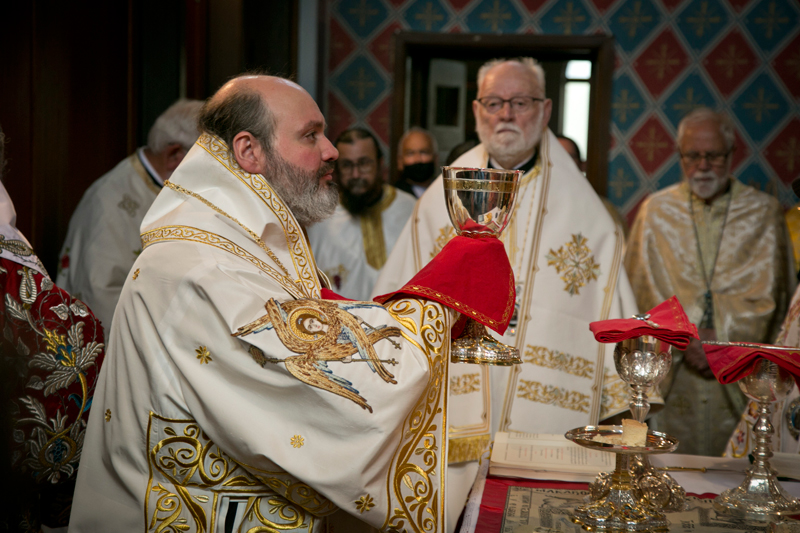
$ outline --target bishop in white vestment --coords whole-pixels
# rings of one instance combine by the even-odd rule
[[[324,121],[312,99],[297,85],[273,77],[242,78],[230,82],[207,104],[237,106],[248,111],[269,97],[276,131],[264,141],[241,129],[232,142],[247,145],[250,156],[272,143],[274,169],[296,163],[296,170],[268,176],[246,171],[239,163],[243,156],[213,134],[202,135],[154,203],[142,224],[143,249],[126,280],[111,330],[109,355],[102,371],[87,432],[70,527],[70,532],[103,531],[323,531],[327,520],[336,520],[341,531],[357,531],[366,524],[382,530],[443,532],[447,358],[452,311],[437,303],[418,299],[398,299],[384,306],[373,303],[324,300],[315,262],[296,216],[273,186],[279,175],[291,185],[303,180],[319,197],[336,152],[323,135]],[[303,174],[299,164],[318,169],[319,173]]]

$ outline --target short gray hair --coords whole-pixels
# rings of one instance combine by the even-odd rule
[[[719,126],[719,132],[723,139],[726,151],[730,151],[733,148],[735,140],[735,135],[733,123],[727,114],[720,112],[716,112],[706,107],[698,107],[690,112],[682,118],[678,126],[677,137],[677,143],[679,147],[684,136],[686,129],[689,125],[707,121],[711,121],[716,122]]]
[[[419,133],[425,135],[430,140],[434,156],[438,154],[438,143],[436,137],[429,131],[418,126],[413,126],[403,133],[398,144],[398,158],[402,157],[403,146],[407,138],[414,133]]]
[[[534,59],[530,57],[521,57],[517,58],[507,59],[503,58],[493,59],[485,63],[479,68],[477,76],[478,92],[484,79],[490,70],[506,62],[515,62],[520,64],[529,69],[530,69],[541,88],[544,91],[546,87],[545,82],[545,73],[541,65]]]
[[[171,144],[180,144],[184,149],[189,150],[199,136],[198,118],[203,102],[198,100],[181,99],[173,104],[158,117],[148,133],[147,145],[149,149],[156,153],[160,153]]]

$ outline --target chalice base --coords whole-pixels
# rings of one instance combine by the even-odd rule
[[[714,501],[713,506],[716,511],[722,514],[755,522],[768,522],[777,516],[786,515],[792,515],[800,513],[800,502],[789,495],[775,478],[774,470],[772,475],[755,472],[750,468],[747,473],[744,481],[738,487],[724,491]]]
[[[630,490],[612,488],[606,497],[598,501],[576,508],[571,520],[587,531],[618,532],[634,531],[665,532],[669,530],[669,522],[663,513],[640,503],[633,495]]]
[[[509,366],[522,363],[518,349],[501,343],[489,335],[484,325],[468,318],[464,335],[451,343],[451,362],[456,363],[488,364],[499,366]]]

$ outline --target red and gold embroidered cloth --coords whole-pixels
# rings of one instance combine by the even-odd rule
[[[605,343],[614,343],[644,335],[651,335],[682,350],[686,349],[691,338],[699,338],[696,326],[690,322],[683,308],[675,296],[672,297],[658,305],[639,318],[616,319],[592,322],[590,328],[598,342]]]
[[[788,371],[795,377],[795,381],[800,383],[800,348],[792,350],[780,349],[776,346],[747,343],[747,345],[734,346],[703,345],[705,350],[709,365],[718,381],[723,384],[733,383],[747,376],[753,372],[759,359],[764,358],[769,360]]]

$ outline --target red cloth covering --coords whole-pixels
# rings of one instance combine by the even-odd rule
[[[673,296],[649,311],[650,318],[646,321],[634,318],[616,319],[592,322],[590,328],[598,342],[605,343],[616,343],[624,340],[647,335],[653,336],[682,350],[686,349],[691,338],[699,339],[696,326],[690,322],[677,297]]]
[[[333,291],[327,288],[323,287],[321,289],[321,298],[327,300],[350,301],[354,301],[341,295],[340,295]]]
[[[490,475],[487,479],[480,507],[475,533],[501,533],[508,490],[511,486],[524,487],[530,487],[538,489],[579,490],[588,491],[588,484],[558,481],[548,481],[514,478],[496,477]],[[692,494],[690,496],[696,496],[702,499],[715,499],[716,494]]]
[[[100,323],[85,305],[54,285],[50,279],[22,265],[1,257],[0,262],[0,332],[0,374],[2,381],[0,400],[0,435],[3,479],[9,489],[5,496],[9,511],[0,517],[0,530],[16,531],[23,518],[31,525],[31,531],[38,531],[41,523],[53,527],[67,527],[80,454],[93,394],[104,354],[103,331]]]
[[[377,297],[373,300],[383,304],[394,297],[411,296],[434,300],[469,317],[501,334],[505,332],[512,316],[516,297],[514,276],[503,245],[499,239],[491,237],[473,238],[458,236],[450,241],[435,257],[400,290]]]
[[[752,347],[755,343],[746,343],[750,346],[727,346],[703,345],[711,369],[719,382],[725,384],[735,382],[745,377],[753,372],[759,359],[764,358],[772,361],[792,374],[796,382],[800,384],[800,348],[792,350],[777,350],[775,346],[769,345],[760,345],[756,348]]]

